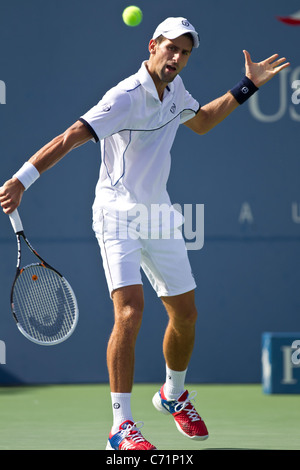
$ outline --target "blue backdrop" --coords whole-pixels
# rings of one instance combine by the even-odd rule
[[[242,7],[238,1],[202,0],[135,2],[143,9],[144,19],[140,26],[131,29],[123,24],[121,14],[127,3],[122,0],[103,2],[92,0],[54,0],[50,2],[12,0],[2,3],[0,37],[1,54],[0,81],[0,184],[7,180],[36,150],[63,131],[100,99],[107,89],[138,70],[142,61],[148,58],[148,42],[157,24],[169,16],[186,16],[200,32],[201,47],[194,51],[182,77],[187,88],[202,105],[226,92],[242,77],[244,65],[242,49],[248,49],[254,61],[260,61],[276,52],[287,57],[292,65],[205,137],[196,136],[183,125],[179,130],[172,153],[172,169],[168,188],[174,203],[205,204],[205,240],[203,249],[189,252],[198,287],[196,294],[199,316],[196,345],[187,378],[189,382],[259,382],[261,377],[261,336],[264,331],[299,331],[300,291],[300,240],[299,145],[300,105],[294,102],[292,84],[300,78],[299,38],[300,26],[290,26],[279,21],[276,16],[290,16],[299,10],[299,0],[254,1]],[[70,154],[54,168],[45,174],[25,193],[20,211],[27,234],[39,251],[68,278],[78,296],[80,319],[76,331],[66,343],[50,348],[41,347],[27,341],[18,331],[10,314],[9,293],[15,270],[16,253],[15,238],[7,216],[0,214],[0,339],[6,345],[6,364],[0,365],[0,383],[34,383],[107,382],[106,345],[113,323],[112,303],[108,295],[98,246],[91,227],[91,207],[100,164],[99,146],[89,143]],[[161,345],[167,318],[159,300],[145,280],[145,309],[143,323],[137,344],[136,382],[163,381],[164,364]]]

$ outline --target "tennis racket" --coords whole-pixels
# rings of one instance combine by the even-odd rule
[[[21,333],[28,339],[40,345],[55,345],[64,341],[69,338],[74,331],[77,325],[79,313],[76,298],[70,285],[64,277],[55,269],[45,262],[32,246],[25,235],[20,217],[16,209],[9,217],[15,233],[17,241],[17,252],[18,250],[16,273],[11,292],[11,307],[13,316]],[[21,238],[24,240],[27,246],[40,262],[21,267]]]

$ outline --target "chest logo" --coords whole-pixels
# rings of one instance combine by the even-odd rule
[[[177,104],[173,103],[170,109],[170,112],[173,114],[175,114],[176,109],[176,105]]]

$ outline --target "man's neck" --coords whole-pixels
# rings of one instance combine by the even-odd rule
[[[156,73],[151,71],[151,67],[149,67],[149,62],[145,62],[145,65],[147,70],[153,81],[157,91],[160,101],[164,100],[163,99],[164,91],[165,89],[168,85],[168,83],[161,81],[157,74]]]

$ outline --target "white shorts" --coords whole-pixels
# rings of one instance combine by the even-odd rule
[[[180,231],[176,231],[176,237],[171,234],[166,238],[141,237],[135,238],[119,232],[116,236],[116,230],[112,228],[112,218],[106,211],[100,210],[94,218],[93,226],[101,251],[103,265],[110,294],[117,288],[131,285],[142,284],[141,268],[159,297],[179,295],[195,289],[196,285],[191,269],[185,242]]]

